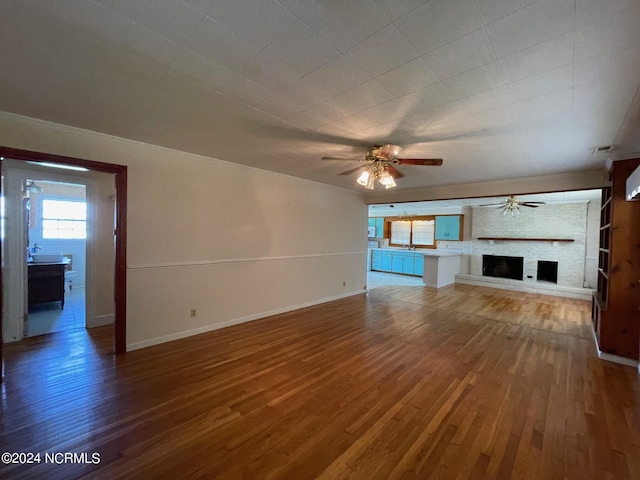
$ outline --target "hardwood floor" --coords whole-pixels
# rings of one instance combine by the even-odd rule
[[[469,478],[524,479],[640,479],[640,378],[636,369],[598,360],[590,328],[589,302],[463,285],[437,290],[418,287],[380,287],[368,293],[114,357],[111,353],[112,332],[108,328],[60,333],[32,339],[5,348],[5,382],[2,387],[0,451],[57,452],[100,453],[100,464],[64,464],[0,465],[0,478],[80,478],[353,479],[465,479]]]

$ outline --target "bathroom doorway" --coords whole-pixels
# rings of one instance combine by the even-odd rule
[[[23,191],[24,198],[23,203],[28,250],[27,257],[27,315],[24,322],[23,335],[29,337],[86,327],[86,260],[87,214],[86,184],[26,178]]]
[[[6,159],[3,164],[6,233],[3,270],[5,310],[3,314],[3,342],[14,342],[24,338],[69,330],[89,328],[113,324],[115,319],[114,291],[115,263],[115,179],[113,174],[89,171],[85,168],[75,171]]]

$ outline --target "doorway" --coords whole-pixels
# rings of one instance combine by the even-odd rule
[[[23,337],[29,337],[86,327],[86,318],[93,315],[86,302],[86,292],[87,234],[96,239],[95,232],[88,232],[87,211],[87,181],[79,177],[76,183],[27,178],[23,189],[25,216],[27,259],[27,315],[24,322]]]
[[[66,173],[59,169],[5,159],[3,179],[5,186],[4,197],[6,205],[6,231],[4,261],[4,291],[8,306],[3,313],[5,342],[19,341],[23,338],[78,328],[90,328],[114,323],[114,179],[112,174],[84,171]]]
[[[3,312],[12,309],[19,311],[24,305],[15,306],[15,302],[26,302],[26,296],[17,299],[7,294],[7,289],[18,284],[18,288],[27,289],[27,274],[24,270],[22,276],[15,276],[15,270],[27,269],[27,250],[16,251],[16,246],[7,245],[6,236],[8,231],[7,222],[10,214],[7,199],[16,192],[11,192],[12,187],[7,182],[3,171],[6,160],[11,159],[22,163],[23,167],[28,164],[33,164],[41,168],[46,164],[62,165],[86,171],[107,173],[113,180],[115,191],[109,198],[112,210],[116,214],[111,217],[111,230],[110,244],[115,247],[112,260],[113,272],[111,279],[114,289],[112,298],[114,330],[114,353],[126,353],[126,210],[127,188],[127,166],[93,161],[77,158],[16,149],[0,146],[0,172],[2,172],[2,186],[0,192],[4,198],[2,219],[3,229],[0,241],[3,262],[0,277],[0,304]],[[7,341],[6,332],[5,315],[3,314],[1,323],[0,356],[2,352],[2,345]],[[87,263],[86,272],[87,280],[97,272],[91,272],[91,263]],[[91,296],[87,295],[85,300],[89,301]],[[13,271],[13,277],[6,275]],[[2,375],[5,373],[3,362]],[[115,230],[113,227],[115,216]]]

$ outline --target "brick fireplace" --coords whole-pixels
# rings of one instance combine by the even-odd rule
[[[472,235],[473,239],[469,273],[480,281],[485,278],[489,281],[497,277],[513,280],[520,280],[525,283],[542,283],[567,287],[584,288],[585,272],[587,225],[587,203],[565,204],[543,205],[534,209],[523,208],[520,214],[514,217],[502,215],[498,209],[475,207],[473,211]],[[483,240],[479,238],[497,238],[494,240]]]

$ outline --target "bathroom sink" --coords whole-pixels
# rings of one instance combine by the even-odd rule
[[[42,253],[38,253],[33,253],[31,256],[34,263],[52,263],[61,262],[63,259],[63,253],[54,252]]]

